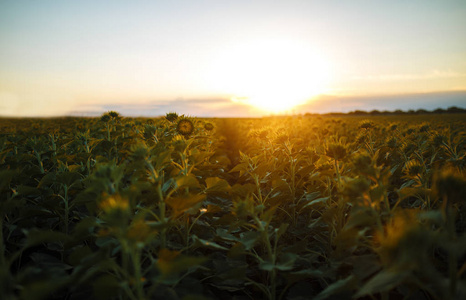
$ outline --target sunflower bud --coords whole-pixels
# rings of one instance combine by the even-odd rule
[[[448,169],[441,172],[435,176],[434,181],[433,189],[435,193],[441,198],[447,198],[450,203],[462,203],[466,198],[466,180],[465,176],[453,170]]]
[[[373,162],[371,157],[369,155],[365,154],[358,154],[352,158],[352,164],[356,173],[364,175],[375,176],[375,170],[373,166]]]
[[[174,112],[170,112],[166,114],[165,119],[171,122],[177,121],[175,120],[178,118],[178,114]]]
[[[109,111],[108,114],[112,119],[117,120],[121,119],[121,117],[119,113],[115,111]]]
[[[349,199],[354,200],[356,199],[365,193],[369,191],[371,182],[367,179],[363,178],[356,178],[346,182],[343,187],[343,195],[347,196]]]
[[[346,157],[347,153],[347,150],[345,146],[341,144],[337,143],[331,143],[327,145],[326,153],[325,154],[330,157],[336,160],[341,160]]]

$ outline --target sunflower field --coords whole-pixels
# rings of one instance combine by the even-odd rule
[[[271,299],[466,299],[466,120],[462,114],[399,116],[305,116],[246,119],[204,119],[170,113],[163,118],[123,118],[119,113],[111,111],[97,118],[0,119],[0,299],[185,299]]]

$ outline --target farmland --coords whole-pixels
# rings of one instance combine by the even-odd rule
[[[98,118],[0,119],[0,299],[348,299],[459,299],[466,296],[466,121],[463,115],[455,114],[402,116],[308,116],[244,119],[202,119],[169,113],[163,118],[125,118],[112,111]]]

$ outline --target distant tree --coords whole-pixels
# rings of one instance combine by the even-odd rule
[[[352,111],[347,114],[354,115],[364,115],[368,113],[366,111],[358,110],[354,110],[356,111]]]
[[[466,111],[465,109],[456,107],[457,106],[451,106],[453,107],[449,107],[447,110],[447,113],[465,113]]]
[[[416,110],[415,114],[428,114],[429,112],[427,110],[423,109],[419,109],[417,110]]]
[[[441,108],[438,108],[434,110],[433,113],[440,114],[442,114],[446,112],[445,110]]]
[[[409,109],[407,113],[410,114],[415,114],[415,111],[411,109],[410,110]]]
[[[400,109],[395,110],[393,113],[396,114],[404,114],[405,112]]]
[[[381,112],[377,110],[374,110],[370,111],[370,114],[373,115],[380,115],[381,113]]]

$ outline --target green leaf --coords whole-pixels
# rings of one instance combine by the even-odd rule
[[[259,232],[251,231],[249,232],[241,233],[239,241],[240,242],[245,246],[246,250],[251,250],[261,237],[261,233]]]
[[[263,270],[267,271],[271,271],[275,269],[277,270],[284,271],[288,271],[292,269],[297,258],[297,255],[292,253],[284,253],[279,257],[279,261],[274,264],[273,263],[269,261],[265,261],[261,263],[260,263],[259,267]]]
[[[47,187],[55,183],[56,181],[56,174],[54,173],[47,173],[41,180],[38,185],[39,188],[42,188]]]
[[[204,200],[206,196],[205,195],[197,194],[190,194],[190,195],[178,197],[171,197],[166,200],[166,202],[173,210],[173,217],[177,217],[188,210],[199,204]]]
[[[162,188],[162,192],[165,193],[168,191],[173,184],[176,184],[175,180],[172,178],[169,179],[163,183]]]
[[[306,200],[302,201],[305,203],[302,207],[302,209],[312,207],[316,205],[325,205],[327,201],[330,197],[318,197],[321,195],[320,192],[314,192],[306,194]]]
[[[368,254],[364,255],[354,255],[347,258],[345,262],[353,266],[352,274],[353,274],[360,280],[365,280],[372,276],[381,270],[381,265],[379,256],[375,254]]]
[[[182,300],[209,300],[212,299],[201,295],[187,295],[183,297]]]
[[[416,197],[421,196],[427,194],[428,190],[420,187],[413,187],[415,188],[408,187],[404,187],[406,188],[399,189],[397,192],[400,200],[403,200],[410,197]]]
[[[230,186],[226,180],[218,178],[219,177],[210,177],[205,180],[206,182],[206,187],[207,187],[205,191],[206,193],[223,192],[227,192],[230,188]]]
[[[370,197],[373,203],[374,202],[380,202],[383,198],[383,197],[387,192],[385,187],[377,185],[377,186],[372,187],[369,192]]]
[[[214,242],[205,240],[199,238],[195,235],[192,235],[192,237],[194,241],[194,246],[197,247],[201,247],[208,248],[216,250],[225,250],[227,251],[228,249]]]
[[[98,147],[102,148],[104,151],[109,152],[112,148],[114,146],[113,142],[107,141],[108,140],[103,140],[99,143]]]
[[[178,251],[174,251],[166,249],[161,249],[158,254],[157,266],[161,273],[165,276],[169,275],[176,274],[183,272],[193,267],[198,266],[206,261],[206,257],[201,257],[187,256],[183,255]]]
[[[302,270],[289,273],[288,277],[287,275],[287,280],[290,282],[295,282],[300,280],[312,278],[312,279],[317,278],[322,278],[326,275],[325,274],[324,272],[320,270],[310,269],[306,269]]]
[[[289,243],[288,245],[283,247],[282,251],[286,252],[295,253],[300,253],[307,252],[308,241],[306,239],[302,239],[293,243]],[[292,234],[297,234],[295,233],[294,233]]]
[[[171,159],[172,150],[168,150],[170,149],[167,150],[160,153],[156,153],[155,158],[155,166],[156,170],[161,170],[167,165],[170,163]]]
[[[80,264],[83,259],[87,257],[93,253],[91,249],[87,246],[83,245],[76,247],[73,252],[69,255],[68,260],[68,261],[71,265],[76,266]]]
[[[230,190],[230,194],[235,195],[233,196],[238,196],[243,198],[252,193],[256,190],[256,186],[248,183],[243,185],[237,184],[233,185]]]
[[[403,184],[401,185],[400,190],[410,187],[417,182],[415,181],[411,179],[412,180],[409,180]]]
[[[287,223],[282,223],[278,229],[275,229],[276,234],[276,238],[277,240],[285,233],[289,226],[289,224]]]
[[[21,185],[17,187],[17,191],[19,195],[24,196],[39,196],[41,195],[41,191],[37,188],[24,185]]]
[[[423,211],[419,212],[418,216],[419,220],[423,221],[427,221],[431,223],[439,225],[443,223],[444,221],[444,217],[442,213],[442,211],[436,211],[432,210],[430,211]]]
[[[57,177],[57,181],[60,183],[69,187],[78,182],[82,179],[82,175],[80,173],[76,172],[66,172],[59,174]]]
[[[176,184],[177,188],[181,188],[185,187],[192,188],[200,188],[200,185],[196,177],[195,176],[190,174],[190,175],[185,176],[181,176],[177,178],[176,179]]]
[[[87,237],[93,233],[94,229],[97,225],[97,219],[94,217],[88,217],[84,218],[75,226],[74,231],[74,236],[77,237]]]
[[[19,172],[18,171],[8,170],[1,170],[0,173],[0,192],[8,189],[8,187],[10,183],[13,179]]]
[[[55,231],[45,230],[32,230],[27,233],[27,238],[25,246],[25,248],[34,246],[50,242],[62,242],[64,243],[69,242],[73,239],[70,236],[64,233]]]
[[[376,224],[378,216],[375,211],[371,208],[365,207],[355,207],[351,212],[350,216],[347,222],[344,227],[344,230],[349,230],[357,227],[366,226],[370,226]]]
[[[217,228],[216,231],[216,235],[221,238],[225,240],[232,241],[238,241],[240,240],[233,235],[226,229],[221,228]]]
[[[340,295],[344,293],[349,294],[356,288],[357,280],[355,276],[354,275],[350,275],[350,276],[344,279],[339,280],[333,283],[328,286],[312,300],[323,300],[335,295]]]
[[[228,253],[228,257],[233,258],[243,255],[247,253],[245,246],[240,242],[236,242],[229,250]]]
[[[241,163],[237,165],[234,168],[229,171],[229,173],[237,172],[241,173],[239,175],[241,176],[247,172],[248,170],[248,163]]]
[[[389,291],[402,283],[409,275],[411,271],[405,271],[383,270],[380,272],[371,279],[356,293],[355,298],[363,297],[364,296]]]
[[[267,176],[269,171],[270,171],[271,167],[269,165],[265,164],[259,164],[253,171],[253,173],[258,175],[260,177],[258,178],[263,178]]]
[[[107,274],[101,276],[93,281],[94,295],[96,299],[109,299],[118,297],[120,293],[120,281],[112,275]]]
[[[262,214],[260,218],[262,222],[265,222],[265,224],[269,224],[271,222],[275,212],[277,208],[277,206],[273,206],[275,207],[271,207],[266,211]]]
[[[39,252],[34,252],[29,256],[34,263],[33,265],[44,269],[48,272],[52,273],[56,276],[62,276],[66,275],[66,271],[72,269],[72,266],[63,262],[59,259],[54,256],[45,253]]]
[[[39,278],[26,285],[22,287],[20,294],[20,299],[29,300],[33,300],[52,299],[53,293],[61,288],[66,284],[67,278],[61,278],[47,279]]]

